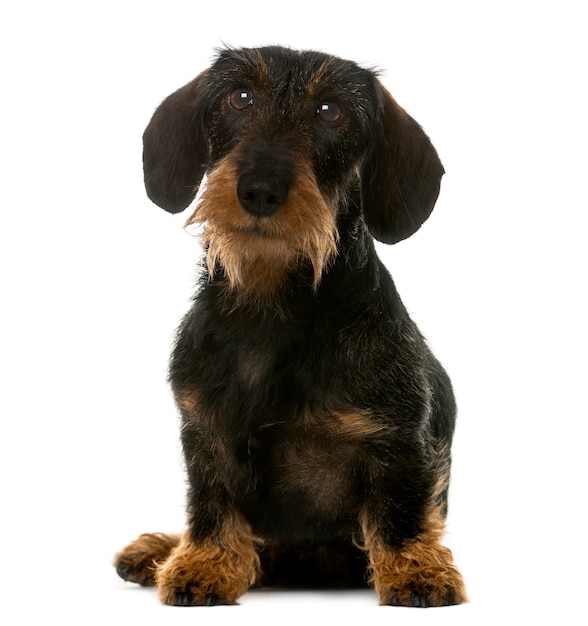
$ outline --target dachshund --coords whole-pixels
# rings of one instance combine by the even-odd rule
[[[390,275],[376,254],[374,239],[391,245],[412,235],[427,220],[437,200],[444,168],[427,135],[383,87],[375,71],[324,53],[270,46],[251,49],[222,48],[209,68],[164,100],[154,114],[143,136],[144,179],[149,199],[170,213],[182,212],[196,199],[195,211],[186,224],[199,226],[204,257],[193,304],[179,327],[169,365],[169,380],[181,418],[181,436],[188,482],[186,530],[180,535],[143,534],[115,557],[116,572],[125,580],[157,588],[162,603],[178,606],[232,604],[253,585],[320,587],[372,585],[383,605],[430,607],[466,602],[465,587],[450,550],[440,543],[444,529],[456,408],[450,380],[406,312]]]

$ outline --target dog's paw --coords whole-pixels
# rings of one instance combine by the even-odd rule
[[[467,601],[464,583],[461,575],[454,563],[451,551],[438,542],[436,533],[430,533],[408,542],[401,549],[390,549],[375,535],[370,538],[371,579],[378,593],[381,605],[416,607],[436,607],[460,604]]]
[[[448,606],[460,604],[466,601],[466,597],[462,585],[454,586],[439,586],[435,584],[429,585],[425,581],[417,585],[411,585],[403,589],[395,589],[391,590],[386,598],[383,598],[382,604],[390,606],[399,606],[423,608],[434,607]]]
[[[180,554],[167,562],[157,571],[156,582],[159,592],[159,596],[162,603],[173,606],[209,606],[235,604],[238,596],[246,590],[228,587],[222,577],[222,573],[215,573],[212,566],[205,562],[186,562]]]
[[[158,565],[166,560],[171,552],[178,545],[179,537],[175,535],[158,534],[143,534],[135,541],[130,544],[117,554],[114,561],[114,565],[117,573],[123,580],[139,584],[143,586],[155,586],[155,573]]]
[[[168,559],[157,568],[155,575],[155,583],[159,591],[160,600],[165,604],[176,606],[207,606],[236,604],[237,600],[255,582],[256,568],[258,558],[251,544],[244,544],[240,550],[223,549],[210,539],[196,545],[192,540],[189,533],[185,533],[178,546],[170,555]]]
[[[452,565],[440,565],[436,567],[415,568],[412,572],[406,572],[404,576],[400,576],[385,588],[380,589],[381,604],[392,606],[400,606],[424,608],[456,605],[467,601],[464,584],[460,572]]]

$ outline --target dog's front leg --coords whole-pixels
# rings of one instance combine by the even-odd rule
[[[189,529],[184,532],[177,547],[173,550],[168,559],[157,568],[155,579],[161,601],[166,604],[178,606],[194,606],[222,604],[235,604],[237,600],[255,581],[259,565],[259,558],[255,549],[255,541],[248,524],[237,513],[230,513],[220,524],[211,535],[203,538]]]
[[[402,541],[391,541],[386,532],[366,516],[362,521],[365,546],[368,552],[371,581],[379,596],[381,605],[424,607],[454,605],[467,601],[463,579],[454,563],[451,551],[440,543],[444,527],[443,517],[438,511],[432,510],[425,517],[422,529],[416,536]]]
[[[174,388],[176,400],[182,416],[182,442],[189,483],[187,528],[167,560],[156,569],[155,580],[161,601],[166,604],[179,606],[233,604],[255,582],[259,567],[259,559],[256,548],[258,543],[247,521],[231,504],[235,497],[228,491],[236,489],[235,460],[226,447],[222,434],[215,430],[214,420],[203,417],[206,412],[201,408],[200,393],[193,388],[179,385]],[[183,358],[193,358],[183,342],[178,343],[178,354],[172,363],[172,381],[177,370],[173,368]]]

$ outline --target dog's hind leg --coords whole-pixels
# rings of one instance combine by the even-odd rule
[[[170,535],[159,533],[143,534],[117,554],[114,561],[114,565],[119,576],[126,581],[137,583],[143,586],[155,586],[155,574],[158,567],[167,560],[172,551],[179,543],[180,537],[176,535]]]

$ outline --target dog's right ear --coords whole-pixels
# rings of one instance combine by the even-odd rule
[[[199,94],[206,72],[203,72],[192,81],[166,98],[155,112],[143,135],[143,157],[144,179],[147,195],[155,204],[172,213],[177,213],[185,209],[195,197],[206,168],[208,157],[208,143],[204,118],[204,98]]]

